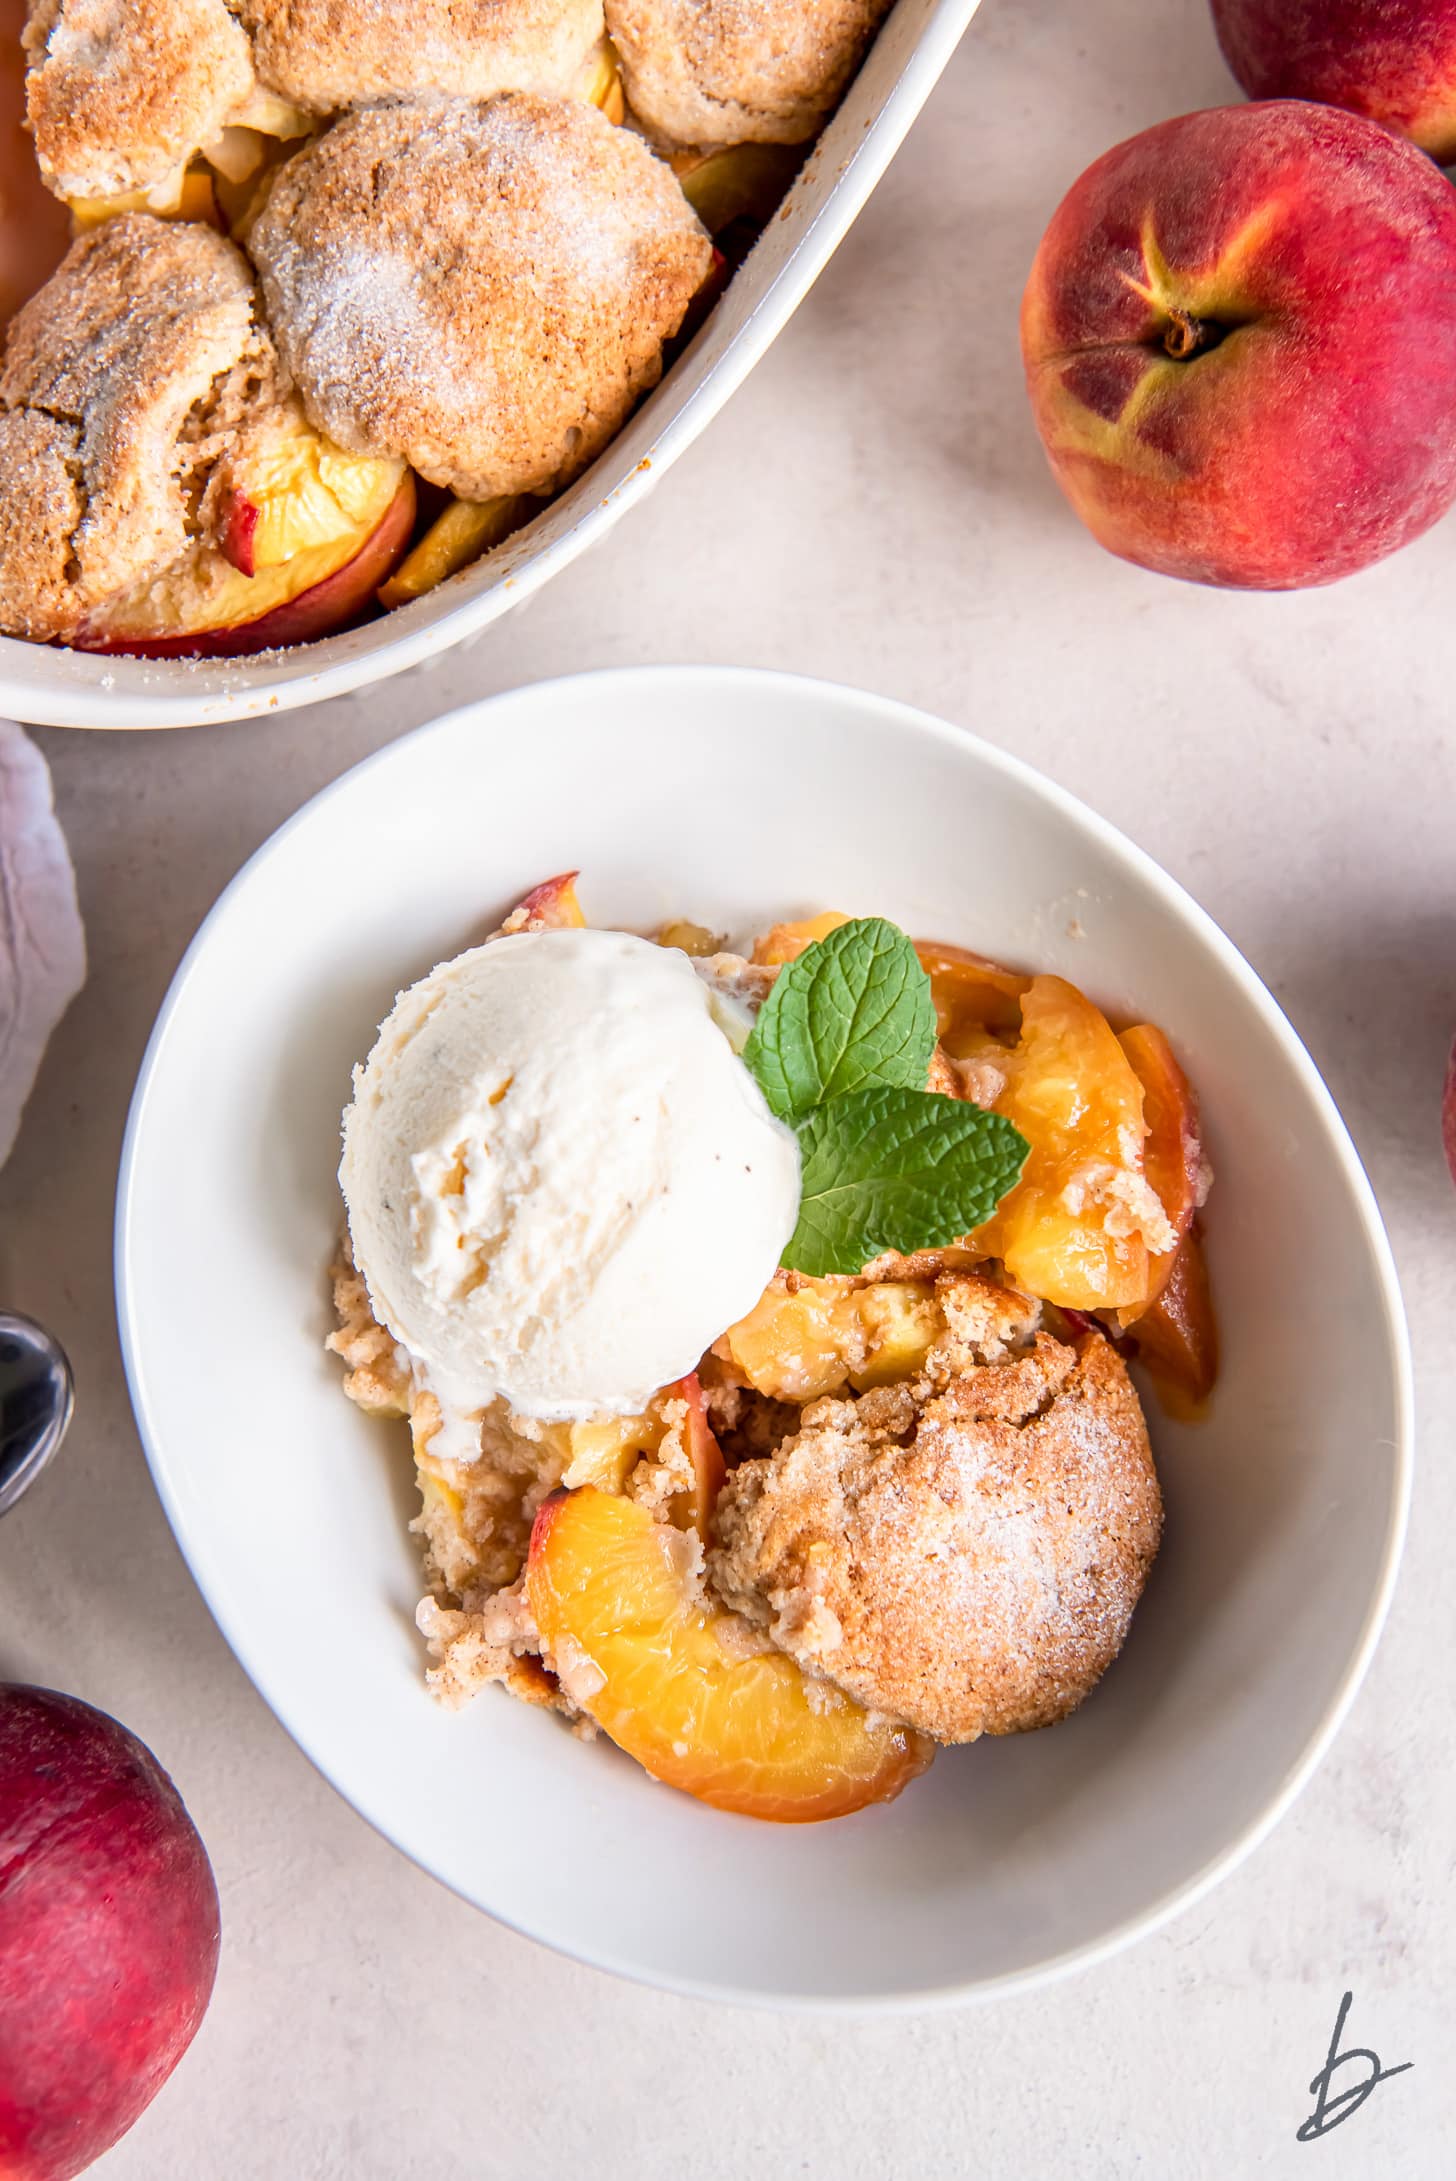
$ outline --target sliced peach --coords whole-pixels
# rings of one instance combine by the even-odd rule
[[[503,928],[509,932],[521,930],[584,928],[586,921],[575,892],[575,882],[580,873],[576,869],[557,875],[539,884],[527,893],[508,917]]]
[[[353,621],[371,603],[378,584],[403,551],[414,523],[415,492],[412,474],[393,464],[381,464],[397,481],[377,521],[354,534],[297,553],[288,560],[249,578],[230,563],[216,542],[199,541],[196,554],[83,626],[73,641],[79,650],[146,657],[235,656],[303,643],[326,635]]]
[[[636,1503],[588,1489],[551,1494],[536,1515],[527,1564],[526,1595],[549,1659],[584,1710],[654,1777],[725,1811],[781,1822],[805,1822],[843,1815],[894,1796],[931,1761],[934,1745],[905,1729],[877,1723],[847,1697],[814,1704],[797,1665],[778,1651],[753,1652],[747,1625],[696,1590],[681,1534]]]
[[[661,1419],[651,1415],[632,1415],[573,1423],[567,1430],[567,1462],[561,1478],[568,1489],[589,1485],[608,1493],[621,1493],[637,1464],[659,1448],[665,1427]]]
[[[1169,1276],[1178,1247],[1193,1221],[1204,1191],[1204,1167],[1197,1097],[1163,1033],[1153,1025],[1141,1024],[1123,1032],[1119,1040],[1142,1086],[1144,1119],[1148,1132],[1143,1152],[1144,1170],[1175,1232],[1172,1244],[1149,1259],[1149,1301],[1155,1300]],[[1137,1308],[1122,1313],[1123,1326],[1133,1322]]]
[[[534,502],[526,495],[509,495],[478,503],[452,498],[379,593],[379,603],[389,610],[423,596],[497,546],[527,519]]]
[[[729,1359],[757,1391],[784,1401],[807,1402],[844,1385],[851,1369],[864,1361],[865,1343],[855,1295],[841,1281],[805,1279],[790,1291],[781,1279],[770,1285],[753,1310],[723,1337]]]
[[[885,1281],[857,1292],[855,1299],[865,1338],[865,1360],[849,1374],[856,1390],[908,1380],[922,1371],[930,1348],[945,1329],[944,1316],[928,1283]]]
[[[736,220],[748,220],[759,227],[769,220],[790,186],[803,160],[803,146],[745,142],[709,150],[676,152],[669,161],[690,204],[709,234],[717,234]]]
[[[836,912],[827,912],[811,918],[777,925],[755,943],[751,959],[756,963],[768,966],[780,966],[794,960],[810,946],[850,920],[846,915]]]
[[[210,224],[221,231],[224,224],[212,178],[202,167],[189,166],[170,182],[150,191],[136,191],[109,197],[72,199],[68,201],[74,233],[80,234],[127,212],[148,212],[160,218]]]
[[[708,958],[724,950],[724,939],[707,927],[676,918],[663,925],[656,935],[657,943],[661,946],[682,951],[691,957]]]
[[[922,1367],[929,1349],[945,1327],[929,1281],[886,1281],[859,1290],[828,1278],[802,1281],[791,1290],[780,1281],[772,1284],[750,1314],[729,1330],[720,1349],[754,1389],[774,1399],[804,1403],[852,1384],[858,1390],[911,1377]]]
[[[668,1396],[682,1399],[688,1407],[683,1439],[694,1474],[694,1485],[671,1502],[668,1512],[679,1529],[695,1529],[706,1542],[712,1513],[726,1473],[721,1450],[707,1418],[700,1380],[694,1372],[667,1390]]]
[[[1055,976],[1037,976],[1022,998],[1022,1030],[1006,1090],[996,1106],[1019,1128],[1031,1147],[1022,1179],[976,1238],[987,1254],[999,1255],[1016,1285],[1058,1306],[1088,1311],[1146,1302],[1149,1251],[1137,1224],[1144,1134],[1141,1087],[1126,1054],[1102,1013],[1073,985]]]
[[[918,959],[930,978],[940,1040],[955,1057],[966,1057],[959,1042],[968,1031],[975,1034],[978,1046],[981,1032],[1016,1034],[1021,1024],[1021,1001],[1032,980],[967,950],[936,941],[918,941],[914,944]]]
[[[237,571],[250,577],[281,567],[312,549],[356,543],[377,523],[404,474],[401,463],[348,453],[311,427],[300,411],[294,411],[286,424],[250,446],[238,460],[222,502],[218,523],[217,547]]]
[[[583,64],[575,87],[577,96],[598,107],[610,122],[619,125],[625,120],[626,102],[617,52],[609,38],[603,36],[594,45]]]
[[[1206,1262],[1196,1221],[1178,1245],[1170,1271],[1157,1297],[1137,1319],[1130,1336],[1137,1358],[1148,1371],[1165,1405],[1175,1414],[1193,1414],[1210,1396],[1218,1373],[1219,1343]]]

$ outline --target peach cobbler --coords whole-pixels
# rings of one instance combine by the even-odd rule
[[[692,335],[780,201],[879,26],[889,0],[627,0],[437,0],[149,0],[0,0],[0,403],[0,635],[147,657],[243,654],[301,642],[419,598],[505,541],[591,464]]]
[[[1211,1392],[1217,1349],[1198,1219],[1209,1185],[1194,1095],[1165,1037],[1146,1023],[1120,1031],[1064,978],[1021,973],[869,916],[777,925],[742,955],[702,927],[674,922],[651,938],[586,926],[572,873],[535,888],[495,933],[400,995],[354,1079],[339,1168],[349,1225],[333,1280],[346,1393],[370,1414],[408,1420],[418,1481],[426,1595],[417,1613],[435,1696],[458,1707],[492,1683],[614,1741],[656,1777],[722,1809],[785,1822],[831,1817],[892,1797],[946,1745],[1053,1724],[1078,1706],[1118,1654],[1160,1541],[1162,1501],[1130,1359],[1165,1396],[1192,1408]]]

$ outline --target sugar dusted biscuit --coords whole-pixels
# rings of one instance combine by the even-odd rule
[[[403,10],[390,0],[238,0],[238,14],[252,35],[259,77],[274,91],[310,113],[331,113],[374,99],[430,93],[483,99],[505,90],[566,93],[603,29],[602,0],[414,0]]]
[[[7,329],[0,378],[0,632],[41,640],[73,637],[90,610],[164,568],[187,550],[209,476],[222,449],[277,401],[276,357],[258,316],[251,272],[238,249],[209,228],[130,214],[108,222],[74,244],[52,280],[21,310]]]
[[[634,115],[657,140],[672,146],[704,147],[748,141],[798,143],[812,138],[833,110],[892,0],[606,0],[606,25],[621,61],[627,96]]]
[[[615,433],[639,396],[660,377],[662,349],[709,270],[712,248],[669,169],[636,137],[584,103],[514,94],[484,103],[433,101],[359,109],[284,166],[250,235],[276,340],[314,425],[353,452],[403,457],[428,479],[471,499],[551,491],[579,473]]]
[[[23,42],[29,59],[27,110],[43,175],[50,189],[69,199],[105,197],[154,190],[169,183],[197,149],[213,141],[254,92],[254,74],[247,38],[222,0],[33,0]]]

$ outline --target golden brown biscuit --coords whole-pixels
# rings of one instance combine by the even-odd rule
[[[247,38],[221,0],[33,0],[23,42],[30,60],[26,106],[43,175],[50,189],[67,198],[105,197],[166,185],[197,149],[213,141],[254,90],[254,76]]]
[[[866,1705],[950,1743],[1037,1727],[1060,1720],[1081,1702],[1119,1652],[1160,1540],[1161,1500],[1140,1405],[1121,1360],[1102,1338],[1090,1335],[1076,1352],[1043,1335],[1018,1357],[967,1371],[939,1395],[894,1385],[853,1400],[824,1400],[805,1409],[800,1430],[771,1459],[746,1461],[729,1475],[715,1514],[717,1545],[707,1558],[711,1583],[813,1675],[830,1681]]]
[[[166,566],[188,548],[211,472],[240,429],[270,413],[277,394],[276,355],[258,316],[250,271],[239,250],[210,228],[131,214],[108,222],[73,244],[58,271],[9,325],[0,366],[0,632],[41,640],[69,637],[100,602]]]
[[[892,0],[606,0],[606,27],[620,57],[627,96],[634,115],[658,141],[674,146],[703,147],[748,141],[798,143],[813,137],[836,105]]]
[[[361,109],[281,168],[249,239],[278,346],[314,425],[350,451],[403,457],[427,478],[472,499],[550,491],[583,470],[661,373],[661,350],[711,266],[711,246],[668,168],[638,139],[584,103],[513,94],[483,104],[434,101]]]
[[[415,0],[403,11],[377,0],[239,0],[238,13],[252,35],[259,79],[306,112],[331,113],[374,99],[431,93],[480,99],[508,90],[566,93],[603,29],[602,0]]]

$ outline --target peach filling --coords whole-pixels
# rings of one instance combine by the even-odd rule
[[[197,535],[187,553],[159,574],[108,604],[78,639],[84,648],[116,648],[182,641],[191,635],[240,636],[288,608],[306,616],[307,627],[281,630],[277,641],[295,641],[338,625],[368,600],[407,540],[413,517],[413,483],[403,462],[347,454],[315,432],[296,411],[285,430],[246,447],[221,497],[214,529]],[[357,565],[359,583],[349,580]]]
[[[692,1542],[636,1503],[589,1488],[552,1494],[536,1516],[527,1565],[526,1594],[549,1659],[581,1708],[654,1777],[725,1811],[781,1822],[807,1822],[842,1815],[894,1796],[930,1762],[934,1745],[908,1730],[875,1720],[841,1693],[811,1685],[787,1656],[767,1648],[739,1617],[711,1603],[691,1573]]]
[[[857,1290],[837,1280],[801,1280],[791,1289],[781,1275],[751,1312],[718,1343],[718,1352],[758,1393],[791,1403],[806,1403],[850,1385],[857,1391],[917,1376],[932,1345],[947,1328],[930,1281],[890,1281]]]

